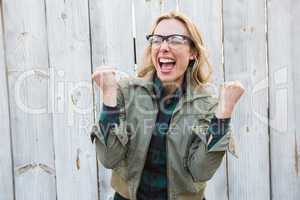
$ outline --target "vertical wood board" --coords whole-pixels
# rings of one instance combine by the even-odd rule
[[[53,115],[53,128],[55,151],[55,158],[57,185],[57,199],[67,199],[82,200],[80,199],[93,200],[98,199],[97,178],[97,172],[95,155],[95,151],[89,137],[89,132],[92,124],[93,114],[91,75],[90,37],[89,26],[89,18],[88,1],[84,1],[78,0],[74,1],[46,0],[48,40],[50,69],[51,72],[50,77],[50,93],[51,103],[50,108]]]
[[[9,99],[7,88],[8,90],[7,83],[7,76],[5,62],[5,57],[4,53],[5,51],[3,41],[4,40],[2,18],[2,6],[0,2],[0,121],[1,119],[0,128],[0,147],[1,145],[0,152],[0,199],[13,200],[14,196],[13,178],[13,172],[12,161],[13,157],[11,149],[10,127],[9,104]]]
[[[5,0],[3,3],[3,8],[6,54],[8,76],[11,122],[11,130],[13,147],[15,183],[15,192],[16,200],[25,199],[40,200],[38,199],[50,200],[55,199],[56,195],[54,153],[53,146],[52,123],[51,116],[47,109],[48,99],[48,82],[49,78],[48,69],[48,59],[45,14],[45,9],[43,1],[37,0],[20,1],[10,0]]]
[[[300,109],[299,104],[299,65],[300,61],[299,57],[300,53],[299,48],[300,42],[299,37],[300,31],[298,22],[300,15],[299,16],[300,2],[291,0],[282,2],[282,1],[273,0],[268,2],[268,47],[269,57],[270,79],[270,128],[271,154],[272,184],[272,196],[274,200],[285,199],[295,200],[300,198],[300,176],[299,172],[300,156],[299,157],[300,149],[299,142],[300,138],[299,133],[299,114]]]

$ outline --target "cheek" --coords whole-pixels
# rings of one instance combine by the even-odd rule
[[[180,61],[179,66],[180,64],[180,69],[184,70],[186,69],[188,65],[190,60],[189,58],[189,54],[181,54],[179,55],[178,56],[178,57]]]
[[[154,50],[151,50],[151,59],[153,64],[156,64],[156,60],[157,54],[158,52]]]

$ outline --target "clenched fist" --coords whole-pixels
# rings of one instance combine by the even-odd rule
[[[229,81],[231,82],[227,82],[221,85],[219,91],[219,103],[215,114],[217,118],[230,118],[236,104],[240,98],[243,94],[245,90],[242,84],[238,81]]]
[[[100,88],[103,93],[103,103],[108,106],[116,106],[117,102],[117,82],[115,77],[116,73],[116,69],[110,66],[99,66],[101,67],[97,67],[95,71],[92,75],[92,79],[96,82],[97,86]]]

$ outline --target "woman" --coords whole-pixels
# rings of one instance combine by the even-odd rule
[[[214,99],[205,89],[205,84],[208,80],[211,70],[205,53],[203,41],[199,32],[194,24],[185,16],[181,13],[172,11],[157,18],[151,32],[146,38],[149,42],[144,59],[144,64],[140,69],[137,78],[125,79],[117,82],[115,78],[115,68],[107,66],[103,66],[94,72],[92,77],[103,92],[103,106],[98,125],[94,127],[91,135],[93,142],[95,138],[98,159],[99,159],[105,167],[113,170],[111,183],[116,192],[114,199],[163,200],[204,199],[204,190],[207,182],[213,175],[221,163],[225,151],[229,149],[231,139],[230,118],[236,103],[245,90],[238,81],[226,83],[220,87],[220,96],[218,100]]]

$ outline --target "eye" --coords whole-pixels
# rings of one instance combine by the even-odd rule
[[[162,37],[155,35],[152,36],[148,38],[150,39],[148,39],[151,45],[152,44],[161,44],[163,39],[162,38]]]
[[[185,40],[182,36],[178,35],[174,35],[170,37],[169,36],[168,41],[172,44],[184,44]]]

